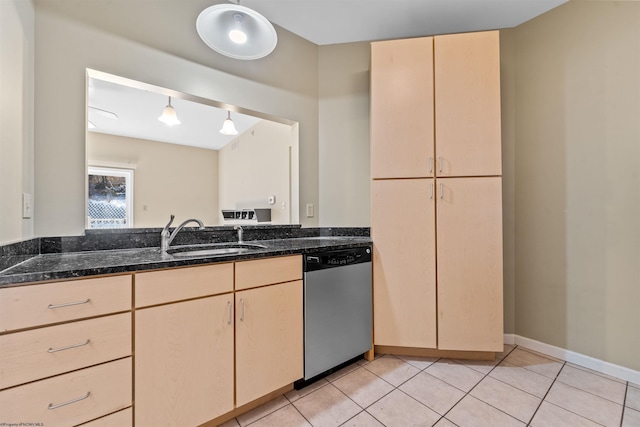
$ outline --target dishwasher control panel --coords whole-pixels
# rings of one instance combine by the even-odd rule
[[[305,255],[304,260],[304,271],[312,271],[349,265],[370,262],[372,249],[368,246],[349,249],[330,251]]]

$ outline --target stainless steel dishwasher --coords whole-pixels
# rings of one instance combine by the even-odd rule
[[[371,246],[331,251],[304,255],[304,383],[322,374],[343,363],[360,356],[372,347],[372,285]]]

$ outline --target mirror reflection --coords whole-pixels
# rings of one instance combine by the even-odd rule
[[[87,70],[87,121],[86,144],[87,168],[87,228],[163,227],[173,213],[178,221],[194,217],[201,219],[208,226],[237,224],[281,224],[298,223],[298,125],[293,121],[269,116],[235,106],[93,70]]]

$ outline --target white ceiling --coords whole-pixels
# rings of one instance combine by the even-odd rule
[[[275,24],[319,45],[411,37],[514,27],[566,2],[568,0],[241,0],[242,5],[255,9]],[[221,135],[219,131],[226,116],[226,110],[173,97],[172,103],[182,124],[170,127],[156,120],[167,103],[167,95],[92,78],[90,82],[89,99],[90,106],[116,113],[119,119],[115,120],[89,109],[88,118],[98,127],[92,131],[218,150],[236,137]],[[255,125],[260,119],[234,112],[232,117],[240,134]],[[184,7],[195,7],[198,3],[185,2]],[[211,3],[222,3],[222,0],[215,0]]]
[[[566,2],[568,0],[242,0],[241,4],[261,13],[272,22],[318,45],[323,45],[443,34],[507,28],[514,27]]]

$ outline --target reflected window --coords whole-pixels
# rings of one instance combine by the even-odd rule
[[[125,228],[133,227],[133,170],[89,166],[88,171],[88,204],[87,209],[89,229],[102,229]]]

